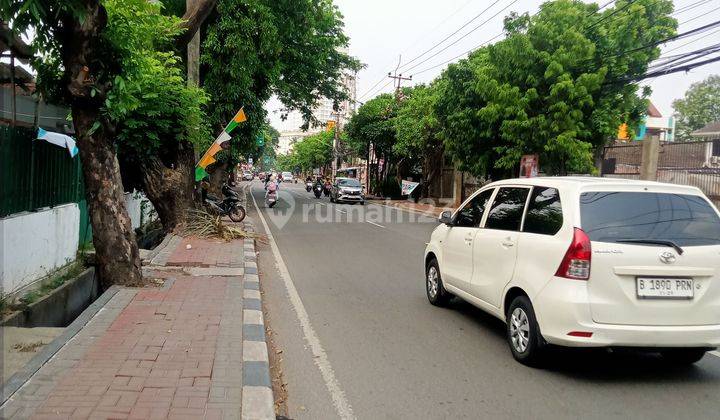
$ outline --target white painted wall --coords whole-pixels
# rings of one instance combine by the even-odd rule
[[[72,203],[33,212],[25,212],[12,215],[0,220],[0,293],[10,294],[46,276],[55,270],[71,262],[75,259],[79,243],[80,210],[76,203]],[[156,218],[152,205],[142,193],[127,193],[124,198],[131,220],[133,229],[138,228],[141,222],[146,223]]]
[[[125,203],[131,220],[132,228],[135,229],[141,226],[141,220],[143,225],[157,218],[157,216],[152,205],[145,195],[139,192],[125,193]]]
[[[54,270],[71,262],[75,259],[79,241],[79,221],[80,213],[77,204],[66,204],[49,209],[45,209],[35,212],[25,212],[9,216],[0,220],[0,283],[3,293],[11,293],[45,276]]]

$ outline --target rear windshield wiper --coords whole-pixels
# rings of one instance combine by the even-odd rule
[[[684,251],[678,244],[673,241],[669,240],[649,239],[620,239],[615,242],[622,243],[628,243],[651,244],[663,245],[667,246],[672,247],[678,252],[678,254],[682,255]]]

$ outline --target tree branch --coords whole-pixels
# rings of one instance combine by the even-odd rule
[[[192,6],[185,13],[182,18],[183,22],[181,26],[186,30],[183,34],[178,37],[175,44],[178,49],[182,49],[186,48],[188,44],[196,33],[200,28],[206,19],[216,6],[217,0],[195,0]]]

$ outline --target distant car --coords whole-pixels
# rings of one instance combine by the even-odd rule
[[[281,177],[282,175],[282,181],[285,182],[293,182],[294,178],[291,172],[290,172],[284,171],[286,172],[282,172]]]
[[[243,174],[243,180],[250,181],[254,179],[254,176],[252,172],[248,171],[244,171]]]
[[[509,347],[514,358],[524,364],[537,364],[547,344],[574,347],[627,347],[659,353],[666,364],[689,364],[700,360],[706,352],[720,346],[720,213],[700,190],[694,187],[653,182],[587,177],[540,177],[527,179],[509,179],[488,184],[471,196],[454,212],[443,212],[425,250],[426,293],[431,304],[444,305],[453,295],[463,299],[505,322]]]
[[[362,186],[358,180],[354,178],[336,178],[332,186],[330,194],[330,201],[339,203],[346,202],[354,203],[358,202],[363,206],[365,202],[365,196],[363,192]]]

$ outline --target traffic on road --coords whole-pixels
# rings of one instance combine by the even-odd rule
[[[720,215],[698,189],[645,182],[576,177],[541,178],[492,182],[468,198],[458,210],[418,215],[375,200],[364,207],[318,198],[301,184],[282,188],[275,208],[262,205],[263,184],[255,181],[249,187],[256,204],[250,215],[260,219],[270,238],[271,256],[260,260],[268,308],[280,369],[287,384],[287,407],[294,418],[358,417],[388,418],[390,412],[421,418],[476,417],[479,411],[494,417],[623,417],[631,411],[662,419],[691,413],[698,417],[711,417],[718,406],[709,389],[720,389],[719,323],[720,290],[716,287],[720,256]],[[665,398],[647,406],[647,395],[664,392],[669,387],[685,395],[682,405]],[[622,403],[623,410],[600,409]]]

